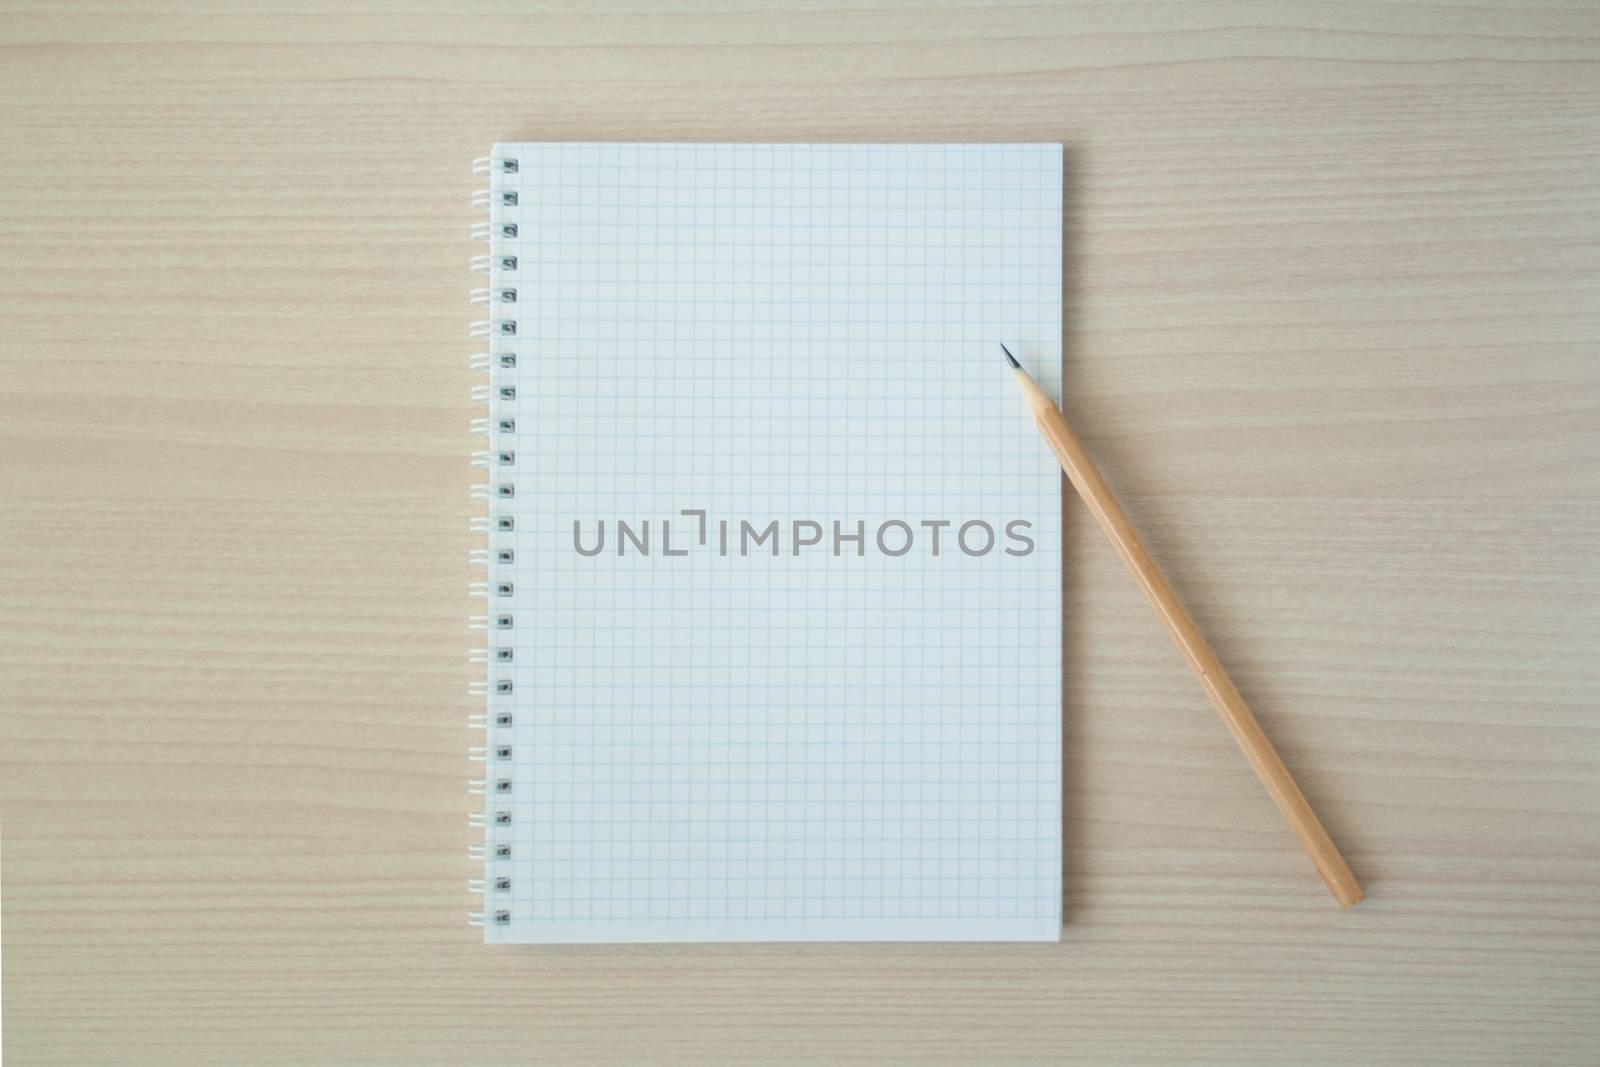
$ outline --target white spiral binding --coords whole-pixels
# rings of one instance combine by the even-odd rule
[[[485,766],[484,776],[469,781],[469,793],[484,800],[469,816],[469,824],[484,836],[469,847],[469,859],[481,865],[480,876],[468,879],[468,890],[485,898],[482,910],[468,912],[469,925],[509,925],[512,920],[509,829],[512,823],[510,744],[512,679],[498,675],[497,665],[510,662],[513,652],[509,637],[516,624],[509,606],[514,584],[496,573],[496,566],[512,557],[511,544],[495,544],[496,536],[514,531],[514,519],[501,506],[515,496],[513,446],[499,437],[514,430],[515,384],[501,380],[501,372],[516,367],[516,255],[495,253],[493,241],[517,236],[519,190],[501,187],[520,169],[515,158],[485,157],[473,161],[472,174],[489,185],[474,192],[471,205],[489,217],[472,226],[472,239],[492,244],[488,253],[471,257],[470,270],[478,275],[501,275],[500,285],[480,285],[469,290],[469,302],[488,316],[472,322],[469,333],[486,344],[468,357],[471,370],[488,378],[472,386],[471,401],[484,407],[485,415],[472,420],[471,433],[487,438],[487,447],[470,454],[472,467],[491,472],[489,481],[472,486],[471,499],[487,503],[486,513],[472,516],[471,532],[484,538],[484,547],[471,550],[471,563],[484,568],[485,579],[470,583],[470,595],[486,600],[489,613],[469,616],[469,628],[482,634],[482,643],[472,649],[468,659],[483,668],[480,678],[469,685],[470,693],[483,701],[483,711],[469,716],[469,726],[483,732],[483,743],[469,748],[469,759]]]

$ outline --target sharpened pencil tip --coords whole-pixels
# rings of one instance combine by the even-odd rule
[[[1020,365],[1016,359],[1009,351],[1002,342],[1000,345],[1005,356],[1011,367],[1015,369],[1021,369]]]

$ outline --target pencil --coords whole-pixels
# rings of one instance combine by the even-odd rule
[[[1129,520],[1054,403],[1002,344],[1001,348],[1021,388],[1038,427],[1074,487],[1132,575],[1217,712],[1338,903],[1345,908],[1357,903],[1364,895],[1360,885],[1206,641],[1148,553]]]

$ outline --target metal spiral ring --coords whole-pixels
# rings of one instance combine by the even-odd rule
[[[483,567],[484,580],[469,583],[469,594],[500,609],[468,617],[470,628],[484,635],[469,652],[469,661],[482,669],[468,689],[485,710],[469,716],[470,727],[483,731],[483,742],[469,748],[469,759],[484,766],[483,777],[469,781],[469,794],[485,798],[480,808],[469,815],[469,824],[483,831],[484,839],[469,846],[469,857],[481,866],[479,874],[468,881],[469,891],[485,896],[511,889],[510,873],[495,866],[510,860],[512,844],[495,836],[511,828],[512,812],[494,807],[493,798],[509,799],[515,781],[510,773],[512,746],[507,731],[513,724],[510,706],[515,679],[499,675],[496,666],[510,667],[514,660],[512,603],[515,588],[507,573],[497,569],[513,563],[514,543],[496,538],[514,535],[515,515],[496,510],[495,501],[510,501],[515,497],[516,443],[500,436],[516,432],[516,421],[506,406],[516,401],[516,380],[505,376],[517,367],[517,352],[503,350],[518,341],[517,319],[495,316],[494,306],[514,315],[520,299],[514,284],[471,287],[468,303],[485,311],[468,329],[472,337],[495,342],[469,354],[469,369],[483,377],[471,387],[470,397],[485,412],[471,421],[471,432],[486,438],[485,446],[470,453],[470,465],[479,470],[497,469],[495,480],[472,485],[471,499],[488,503],[487,513],[471,516],[468,527],[484,541],[468,553],[471,564]],[[488,217],[471,226],[472,239],[491,244],[486,253],[471,257],[469,269],[480,277],[516,272],[519,258],[508,250],[497,253],[493,243],[519,237],[517,211],[525,194],[519,183],[509,187],[503,179],[521,172],[519,159],[488,155],[472,161],[473,175],[485,184],[471,195],[471,206]],[[511,924],[511,908],[503,906],[469,913],[469,923],[478,926]]]

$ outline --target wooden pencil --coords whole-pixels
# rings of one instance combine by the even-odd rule
[[[1129,520],[1052,400],[1001,345],[1035,420],[1067,476],[1135,580],[1217,712],[1338,903],[1346,908],[1363,899],[1363,890],[1224,669],[1141,542]]]

